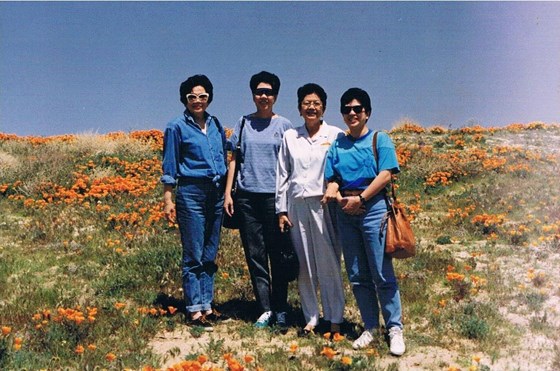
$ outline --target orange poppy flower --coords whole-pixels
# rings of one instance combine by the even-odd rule
[[[336,342],[340,342],[338,341],[344,340],[345,337],[339,333],[338,332],[334,334],[333,339]]]
[[[329,347],[323,347],[323,349],[320,354],[325,355],[327,358],[332,359],[337,353],[335,350]]]
[[[245,363],[250,363],[254,361],[254,357],[250,355],[245,355],[244,358]]]

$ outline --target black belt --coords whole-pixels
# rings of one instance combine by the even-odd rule
[[[177,179],[177,185],[182,186],[192,184],[214,184],[217,188],[225,182],[225,177],[217,176],[214,178],[209,178],[187,177],[182,177]]]

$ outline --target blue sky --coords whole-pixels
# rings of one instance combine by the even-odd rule
[[[492,126],[531,121],[560,122],[560,2],[164,2],[0,2],[0,132],[22,135],[48,135],[96,131],[100,133],[147,129],[163,129],[166,123],[183,111],[178,95],[179,84],[189,76],[198,73],[206,74],[214,83],[214,100],[208,110],[230,128],[241,115],[255,111],[248,84],[251,75],[262,70],[276,73],[283,82],[275,111],[300,125],[296,93],[298,87],[311,81],[322,85],[329,95],[325,121],[343,127],[338,109],[340,96],[349,87],[358,86],[368,91],[372,97],[373,113],[369,126],[388,130],[400,119],[408,117],[426,126],[439,125],[456,128],[475,123]]]

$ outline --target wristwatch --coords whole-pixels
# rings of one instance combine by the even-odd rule
[[[363,206],[366,202],[365,198],[361,195],[363,194],[359,194],[358,196],[360,201]]]

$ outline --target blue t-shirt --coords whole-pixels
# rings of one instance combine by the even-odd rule
[[[223,178],[226,173],[225,140],[225,135],[220,123],[212,116],[206,114],[206,133],[205,135],[186,109],[184,114],[169,122],[164,132],[164,142],[162,168],[163,172],[161,182],[166,185],[175,186],[177,179],[188,177],[212,180],[216,182]]]
[[[379,169],[376,163],[373,153],[372,143],[374,131],[370,130],[368,133],[357,139],[348,134],[337,139],[330,148],[327,155],[325,171],[325,178],[327,182],[332,181],[339,181],[341,185],[340,190],[351,190],[366,189],[376,176],[383,170],[389,170],[394,174],[400,171],[394,145],[391,140],[388,134],[384,132],[378,132],[377,141],[378,159]]]
[[[272,118],[266,119],[258,118],[251,115],[245,117],[245,125],[243,130],[241,143],[242,159],[237,179],[239,189],[249,192],[258,193],[275,193],[276,181],[276,164],[278,159],[278,155],[284,132],[294,126],[288,119],[278,115]],[[230,148],[235,149],[238,140],[241,124],[243,117],[237,123],[232,134],[228,140]]]

